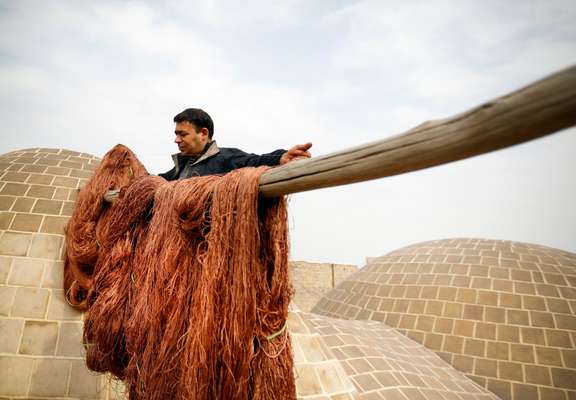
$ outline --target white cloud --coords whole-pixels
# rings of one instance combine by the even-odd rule
[[[363,81],[366,85],[380,83],[379,87],[386,83],[386,94],[399,94],[414,100],[425,101],[428,106],[448,110],[456,102],[468,106],[501,93],[502,88],[510,90],[548,73],[576,62],[576,25],[569,22],[576,19],[576,8],[573,2],[483,2],[423,1],[398,3],[365,1],[353,5],[333,15],[332,19],[349,23],[349,33],[340,45],[333,62],[336,73],[361,74],[370,75],[372,79]]]
[[[22,43],[32,43],[46,32],[72,30],[78,35],[64,38],[58,43],[45,43],[42,52],[46,54],[55,53],[50,64],[42,69],[26,66],[3,66],[12,72],[2,77],[6,96],[22,99],[21,104],[32,100],[25,88],[35,88],[47,107],[55,103],[62,105],[56,116],[37,111],[40,121],[26,121],[32,125],[40,123],[58,131],[57,138],[53,134],[21,140],[18,146],[42,145],[65,146],[102,154],[114,142],[123,141],[139,153],[149,155],[156,163],[162,156],[153,153],[164,152],[164,163],[150,166],[153,171],[167,169],[170,161],[168,154],[176,149],[172,143],[172,116],[182,109],[192,105],[201,105],[215,115],[217,131],[228,144],[261,152],[288,145],[285,138],[291,136],[305,125],[313,127],[314,121],[303,107],[300,93],[288,88],[265,84],[246,86],[234,76],[233,64],[214,46],[193,29],[193,24],[173,24],[157,15],[148,5],[112,2],[96,4],[92,7],[79,10],[64,2],[60,7],[39,10],[47,17],[39,28],[26,30],[15,25],[11,27],[21,43],[4,43],[5,48],[16,54]],[[7,20],[20,20],[29,18],[25,7],[13,11]],[[27,130],[14,115],[7,115],[8,122]],[[103,138],[93,147],[85,140],[87,135]],[[79,48],[82,43],[94,43],[93,48]],[[63,21],[68,21],[66,30],[61,28]],[[34,13],[32,21],[39,22]],[[104,53],[95,56],[92,51]],[[125,72],[123,64],[129,64]]]
[[[170,1],[166,3],[106,1],[96,2],[6,2],[0,10],[0,118],[3,123],[0,153],[33,146],[64,147],[100,155],[119,141],[131,147],[153,173],[169,169],[174,114],[191,105],[205,108],[214,117],[218,144],[260,153],[311,140],[315,154],[323,154],[396,134],[429,120],[448,117],[576,62],[576,8],[572,1],[488,2],[419,1],[413,2],[306,2],[302,1],[234,2],[204,0],[196,2]],[[576,201],[576,190],[569,183],[576,165],[573,153],[576,143],[573,130],[507,150],[429,170],[351,186],[294,195],[291,202],[293,258],[359,264],[366,255],[378,255],[416,241],[455,236],[475,236],[529,241],[575,250],[576,223],[569,216]]]
[[[201,23],[216,29],[263,29],[289,25],[296,25],[307,15],[314,10],[323,7],[321,3],[315,4],[302,0],[246,0],[241,2],[217,0],[201,0],[193,2],[182,0],[171,0],[166,2],[169,12],[193,23]]]

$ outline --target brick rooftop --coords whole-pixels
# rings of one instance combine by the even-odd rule
[[[295,370],[298,398],[311,400],[380,399],[418,400],[423,399],[455,399],[576,400],[576,255],[547,247],[504,241],[469,239],[449,239],[416,244],[371,260],[367,266],[357,271],[355,267],[332,264],[295,263],[292,273],[298,289],[288,323],[294,350]],[[115,399],[124,398],[122,385],[85,369],[82,342],[82,316],[65,302],[62,289],[63,228],[71,214],[78,191],[91,175],[100,160],[92,155],[59,149],[28,149],[0,155],[0,398]],[[312,312],[305,312],[319,299]]]

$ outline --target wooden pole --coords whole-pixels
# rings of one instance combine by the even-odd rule
[[[273,169],[263,174],[260,179],[260,194],[266,198],[316,189],[354,183],[413,171],[467,158],[524,142],[576,125],[576,66],[572,66],[526,87],[451,118],[423,123],[403,134],[338,152],[306,160],[296,161]]]
[[[268,171],[261,176],[259,184],[260,196],[271,197],[317,189],[342,185],[396,175],[460,160],[511,146],[554,133],[560,130],[576,125],[576,66],[572,66],[519,90],[447,119],[426,122],[400,135],[311,159],[295,161]],[[118,190],[111,190],[105,196],[106,201],[114,201],[118,195]]]

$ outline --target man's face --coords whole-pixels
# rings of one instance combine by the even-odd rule
[[[202,152],[206,144],[209,140],[207,127],[199,129],[192,123],[185,121],[176,123],[175,130],[175,142],[178,146],[181,153],[188,155],[196,155]]]

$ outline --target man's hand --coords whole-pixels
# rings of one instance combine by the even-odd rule
[[[282,156],[280,160],[280,165],[283,165],[295,160],[309,158],[312,156],[308,150],[312,147],[312,143],[308,142],[309,143],[294,146],[285,153]]]

